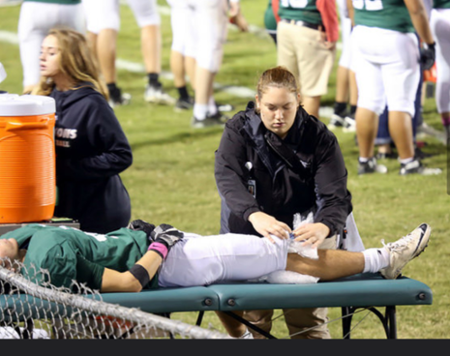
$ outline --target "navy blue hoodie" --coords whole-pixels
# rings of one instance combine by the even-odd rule
[[[106,233],[126,226],[131,216],[131,207],[128,193],[118,175],[132,164],[132,155],[131,148],[118,120],[105,98],[87,83],[77,89],[63,92],[54,89],[50,95],[56,102],[55,142],[56,146],[56,176],[58,191],[58,200],[54,216],[61,217],[69,217],[79,221],[81,230],[89,232]]]

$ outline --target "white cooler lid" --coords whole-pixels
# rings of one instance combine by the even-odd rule
[[[0,94],[0,117],[5,116],[21,116],[42,115],[55,113],[56,109],[55,101],[52,97],[37,95],[28,95],[6,94]]]

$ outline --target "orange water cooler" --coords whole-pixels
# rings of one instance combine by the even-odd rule
[[[51,219],[55,210],[56,196],[55,147],[54,143],[55,105],[54,99],[46,96],[1,94],[0,99],[0,224],[10,224],[32,222],[38,222]]]

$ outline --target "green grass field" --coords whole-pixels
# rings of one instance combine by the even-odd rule
[[[220,203],[215,184],[213,170],[215,150],[218,146],[222,129],[214,128],[199,130],[190,128],[191,113],[175,113],[172,107],[152,106],[142,100],[145,83],[144,73],[118,70],[118,85],[133,95],[131,106],[117,107],[115,111],[132,146],[134,157],[133,165],[121,175],[131,197],[133,210],[132,217],[159,223],[170,223],[183,230],[213,235],[219,231]],[[398,337],[402,339],[448,339],[450,328],[450,283],[447,273],[450,269],[450,244],[446,245],[450,226],[450,198],[447,191],[447,155],[445,146],[434,137],[426,136],[418,138],[427,144],[423,150],[434,155],[423,162],[429,166],[442,168],[443,174],[436,176],[399,176],[397,161],[385,161],[390,171],[387,175],[356,176],[358,150],[354,141],[354,135],[336,131],[343,152],[349,174],[348,187],[353,196],[354,215],[366,248],[381,246],[380,240],[393,241],[409,232],[423,222],[429,223],[433,229],[430,245],[424,253],[404,270],[404,274],[428,284],[433,292],[434,300],[431,306],[397,307]],[[223,65],[215,80],[224,86],[241,86],[254,90],[258,76],[263,70],[276,65],[276,49],[271,39],[260,32],[240,33],[230,29],[224,51]],[[0,7],[0,59],[8,73],[7,79],[0,85],[0,89],[13,93],[21,93],[22,72],[18,45],[5,37],[16,32],[20,6]],[[121,6],[121,28],[118,45],[118,58],[142,64],[139,40],[139,30],[129,7]],[[365,312],[357,314],[353,325],[360,324],[352,333],[352,338],[369,339],[384,338],[383,328],[375,316]],[[242,11],[251,25],[263,28],[263,12],[268,0],[241,0]],[[171,38],[170,17],[162,13],[163,50],[162,58],[163,72],[170,72],[169,61]],[[424,101],[424,122],[438,130],[442,129],[433,97]],[[216,90],[216,101],[233,103],[240,111],[251,97],[237,97],[224,90]],[[327,95],[323,97],[323,106],[332,106],[334,99],[335,76],[333,72]],[[215,315],[206,313],[203,325],[224,331]],[[275,321],[274,335],[286,338],[287,332],[282,317]],[[196,313],[175,313],[172,318],[195,323]],[[333,338],[341,338],[341,322],[329,323]],[[162,81],[167,91],[175,96],[176,91],[170,78],[163,77]],[[331,308],[330,319],[339,318],[340,308]],[[158,0],[159,5],[166,7],[165,1]]]

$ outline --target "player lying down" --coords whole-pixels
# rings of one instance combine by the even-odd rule
[[[381,272],[382,276],[389,279],[397,278],[406,264],[421,253],[428,244],[431,228],[426,224],[422,224],[405,237],[379,248],[366,249],[362,252],[352,252],[340,250],[313,250],[318,258],[306,257],[298,253],[288,253],[293,240],[273,238],[273,240],[250,235],[232,234],[205,236],[180,231],[169,225],[165,224],[156,226],[136,219],[128,227],[103,235],[85,232],[72,228],[31,224],[9,232],[0,237],[0,263],[9,268],[15,260],[24,263],[25,271],[33,267],[49,270],[51,284],[70,288],[73,280],[103,292],[138,292],[145,288],[202,286],[220,282],[230,282],[254,280],[283,270],[295,272],[309,278],[302,281],[328,281],[364,272]]]

